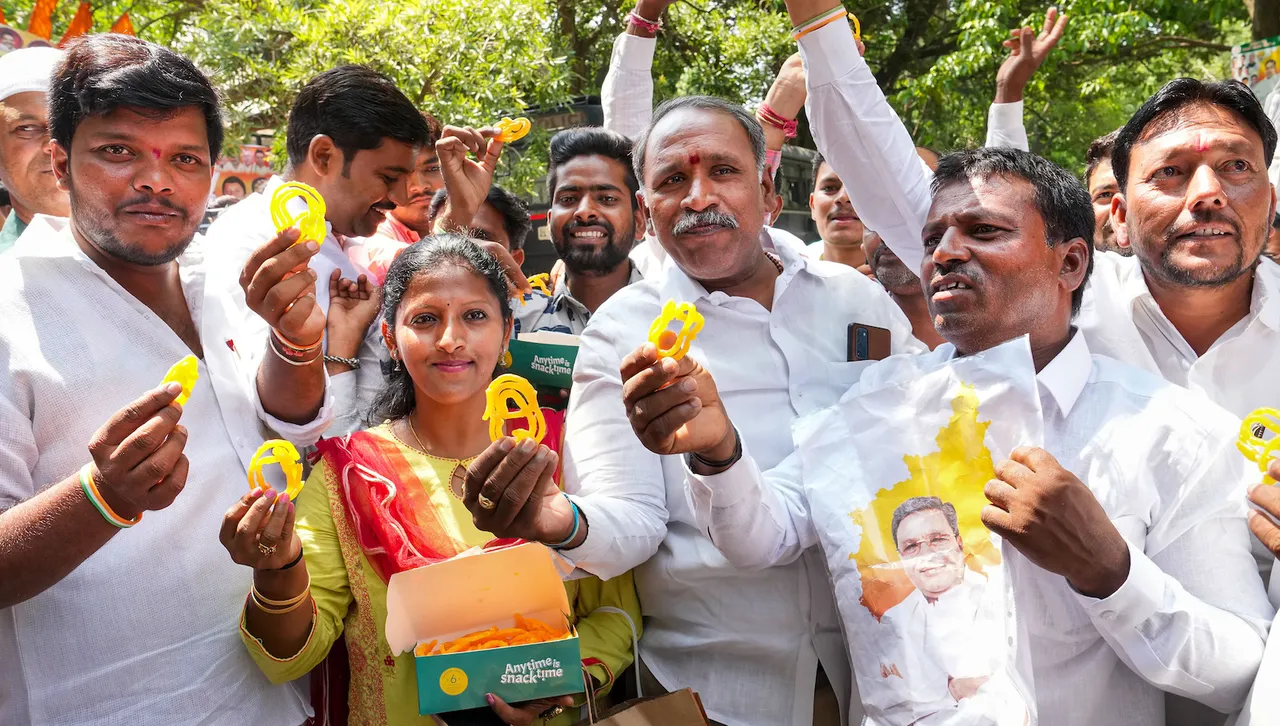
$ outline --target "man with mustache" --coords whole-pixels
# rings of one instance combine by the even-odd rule
[[[817,152],[812,160],[814,187],[809,199],[811,214],[821,238],[807,247],[806,254],[814,258],[847,265],[865,274],[870,275],[862,243],[864,229],[861,219],[855,211],[844,188],[843,182],[821,155]]]
[[[1115,175],[1112,169],[1111,157],[1119,130],[1114,131],[1091,142],[1086,154],[1085,183],[1089,190],[1095,217],[1095,229],[1094,244],[1096,250],[1114,252],[1127,257],[1133,254],[1132,248],[1128,246],[1121,247],[1117,244],[1111,218],[1112,200],[1119,190]]]
[[[790,419],[833,403],[866,365],[849,360],[850,325],[861,324],[887,330],[892,352],[921,352],[905,318],[877,285],[851,268],[808,260],[791,244],[766,250],[773,181],[765,172],[766,137],[757,120],[739,106],[711,97],[685,97],[661,104],[633,147],[634,172],[644,185],[637,197],[669,259],[656,276],[623,288],[600,307],[581,336],[565,438],[564,482],[570,497],[561,496],[551,478],[556,458],[528,443],[498,442],[470,466],[465,502],[483,530],[550,543],[579,567],[607,579],[633,568],[645,615],[640,671],[647,690],[694,687],[716,724],[769,726],[843,723],[848,713],[849,669],[829,587],[816,551],[764,573],[743,573],[717,554],[685,491],[690,473],[726,465],[747,451],[770,467],[791,453]],[[668,300],[695,304],[706,325],[681,361],[659,357],[647,331]],[[708,436],[709,427],[692,421],[700,411],[730,411],[739,429]]]
[[[51,48],[27,48],[0,55],[0,185],[8,190],[12,209],[6,216],[0,231],[0,254],[10,248],[37,213],[64,218],[68,212],[66,194],[57,187],[51,167],[46,99],[52,69],[62,57],[61,51]]]
[[[189,60],[161,47],[128,36],[85,35],[70,44],[53,75],[48,107],[53,169],[70,207],[70,218],[36,217],[19,245],[0,258],[0,276],[10,281],[0,292],[0,433],[0,643],[0,724],[303,724],[307,704],[291,684],[271,685],[249,658],[232,624],[238,620],[251,576],[229,561],[213,537],[229,504],[243,494],[248,463],[264,439],[284,437],[301,446],[315,442],[330,420],[321,400],[285,401],[280,369],[266,364],[259,370],[260,396],[255,396],[245,363],[230,346],[242,295],[215,284],[206,246],[193,240],[203,214],[224,132],[214,86]],[[314,280],[282,280],[283,272],[312,254],[300,244],[257,282],[294,309],[278,328],[301,339],[319,335],[326,323],[314,306]],[[172,364],[194,355],[199,376],[181,404],[182,385],[161,382]],[[301,417],[285,410],[310,405]]]
[[[445,187],[440,160],[434,146],[443,133],[440,122],[426,112],[421,112],[430,132],[427,143],[415,153],[413,173],[409,175],[406,192],[407,202],[389,211],[373,236],[366,238],[351,250],[353,261],[367,269],[373,281],[380,286],[391,263],[403,248],[432,233],[432,215],[431,208],[435,194]]]
[[[207,245],[223,267],[225,285],[234,288],[242,278],[246,286],[257,270],[245,268],[247,263],[262,264],[266,256],[257,254],[277,235],[270,213],[271,196],[285,181],[299,181],[315,188],[325,200],[329,233],[303,273],[316,281],[315,301],[329,320],[323,346],[325,370],[331,378],[339,418],[330,433],[338,436],[360,428],[366,408],[381,386],[381,342],[377,330],[344,323],[352,316],[371,317],[356,298],[370,299],[369,271],[352,260],[360,257],[361,238],[372,235],[390,210],[407,201],[408,180],[414,171],[415,154],[430,142],[431,134],[427,120],[388,78],[370,68],[352,65],[338,67],[315,76],[301,89],[290,111],[288,123],[288,165],[283,177],[274,175],[261,193],[252,194],[220,215],[207,232]],[[263,337],[269,331],[248,304],[241,311],[246,329],[256,324]],[[290,340],[286,345],[306,350],[318,343],[313,340]],[[337,304],[331,305],[332,293],[338,293]],[[240,354],[255,355],[262,351],[252,350]]]
[[[881,285],[903,312],[911,323],[913,335],[931,350],[936,348],[944,341],[937,331],[929,311],[919,277],[904,265],[876,232],[866,229],[863,234],[862,244],[873,278]]]
[[[1204,82],[1184,77],[1170,82],[1143,104],[1118,133],[1111,159],[1118,191],[1112,201],[1111,218],[1116,244],[1132,248],[1133,257],[1100,252],[1077,324],[1094,350],[1201,393],[1240,418],[1260,407],[1280,407],[1280,378],[1271,373],[1280,365],[1280,266],[1261,254],[1277,209],[1276,193],[1267,176],[1277,146],[1277,131],[1248,87],[1234,81]],[[886,178],[850,178],[849,195],[866,220],[910,268],[922,260],[921,233],[931,200],[929,172],[910,161],[914,151],[909,134],[874,83],[874,78],[852,43],[835,36],[847,23],[834,22],[800,40],[810,71],[809,115],[819,147],[838,170],[848,173],[867,167],[890,170]],[[826,0],[804,0],[816,14]],[[1273,585],[1273,599],[1280,603],[1280,585]]]
[[[1251,477],[1234,446],[1238,421],[1203,396],[1092,351],[1087,337],[1073,325],[1092,266],[1092,219],[1087,193],[1072,174],[1024,151],[980,148],[943,157],[933,183],[933,200],[923,233],[923,277],[928,280],[928,304],[947,343],[920,360],[890,360],[863,373],[869,389],[899,379],[898,365],[909,371],[929,370],[1025,336],[1036,372],[1045,448],[1020,447],[995,466],[995,478],[986,484],[982,523],[1007,544],[1005,561],[1018,603],[1017,616],[1026,627],[1040,723],[1048,726],[1105,723],[1164,726],[1165,692],[1186,696],[1224,713],[1240,708],[1257,670],[1273,613],[1250,552],[1241,494]],[[695,507],[707,507],[706,526],[716,547],[740,568],[758,569],[792,561],[817,541],[804,481],[810,462],[794,455],[772,469],[749,453],[736,463],[689,481]],[[706,424],[708,438],[727,434],[740,418],[726,415],[698,379],[702,405],[692,427]],[[855,535],[828,548],[828,560],[859,549]],[[839,607],[862,608],[854,599]]]

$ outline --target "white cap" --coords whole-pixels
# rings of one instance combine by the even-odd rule
[[[15,50],[0,56],[0,101],[17,94],[27,92],[48,93],[53,69],[63,57],[63,52],[53,47],[36,47]]]

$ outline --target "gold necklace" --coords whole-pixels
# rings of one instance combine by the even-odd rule
[[[455,465],[450,475],[448,489],[457,499],[462,500],[465,495],[466,463],[469,460],[448,459],[431,454],[422,443],[411,418],[407,415],[404,419],[417,445],[416,450],[430,458],[445,461],[454,461]],[[393,425],[389,427],[393,437],[409,448],[415,448],[402,440],[395,434]]]

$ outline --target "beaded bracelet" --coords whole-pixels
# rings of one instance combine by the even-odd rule
[[[90,472],[93,464],[84,464],[79,473],[80,483],[88,500],[107,522],[118,528],[123,529],[131,527],[139,522],[142,517],[142,512],[132,519],[126,519],[117,514],[103,498],[98,490]]]

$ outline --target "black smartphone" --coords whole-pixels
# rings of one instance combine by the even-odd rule
[[[851,362],[860,361],[882,360],[890,356],[891,342],[891,334],[887,329],[858,323],[853,323],[848,326],[847,338],[848,352],[847,360]]]

